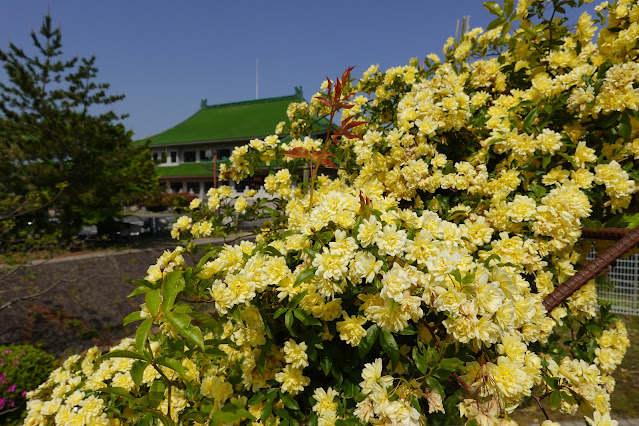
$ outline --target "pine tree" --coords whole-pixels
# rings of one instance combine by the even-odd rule
[[[131,133],[119,122],[121,118],[108,107],[125,96],[108,94],[109,84],[96,82],[98,70],[95,65],[95,57],[65,59],[62,48],[62,36],[59,28],[53,28],[51,17],[46,15],[38,33],[30,33],[36,51],[32,56],[11,42],[7,51],[0,50],[0,57],[7,76],[7,82],[0,82],[0,148],[11,156],[1,163],[0,191],[27,199],[34,188],[42,194],[39,198],[42,208],[28,215],[28,221],[42,229],[51,228],[57,230],[66,238],[71,238],[84,224],[96,224],[100,227],[113,222],[124,206],[131,203],[143,193],[156,189],[156,173],[148,148],[132,145]]]

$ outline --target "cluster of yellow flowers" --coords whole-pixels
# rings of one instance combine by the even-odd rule
[[[176,267],[178,268],[185,265],[183,256],[184,248],[179,246],[172,251],[167,250],[157,259],[156,264],[149,266],[145,280],[154,283],[160,281],[169,273],[173,271]]]
[[[173,226],[173,237],[205,238],[228,224],[215,213],[224,207],[240,215],[264,207],[275,216],[254,240],[211,250],[195,267],[185,264],[181,248],[164,254],[147,272],[146,302],[133,319],[142,320],[135,341],[121,344],[130,358],[111,358],[87,370],[69,366],[67,376],[59,371],[33,395],[29,416],[35,425],[57,416],[96,413],[95,417],[112,422],[108,405],[99,406],[98,394],[119,408],[112,393],[95,393],[104,386],[120,389],[114,394],[139,396],[164,382],[155,410],[176,421],[239,423],[248,419],[256,426],[306,421],[325,426],[341,421],[396,425],[421,425],[431,415],[439,421],[462,422],[458,415],[482,425],[513,425],[510,415],[526,398],[550,396],[552,408],[572,413],[579,409],[593,425],[610,423],[610,393],[615,388],[611,375],[629,344],[624,325],[606,313],[596,318],[596,282],[591,281],[549,313],[541,302],[583,265],[592,245],[580,243],[582,226],[628,211],[636,199],[639,150],[639,69],[635,41],[639,31],[639,8],[634,1],[621,0],[596,8],[609,13],[595,41],[596,22],[585,12],[573,29],[543,17],[543,8],[522,0],[516,6],[501,8],[501,25],[487,31],[472,29],[445,44],[443,61],[435,54],[383,72],[373,65],[358,82],[341,82],[344,93],[359,92],[342,113],[342,123],[362,121],[330,143],[308,136],[317,116],[335,112],[318,98],[288,107],[288,122],[277,125],[276,134],[235,149],[220,177],[242,180],[261,163],[274,167],[263,183],[273,199],[250,205],[245,197],[234,197],[229,186],[209,190],[206,201],[193,200],[190,216],[180,217]],[[557,328],[576,326],[578,320],[584,322],[569,357],[557,343]],[[335,174],[302,181],[310,160],[315,168],[329,155],[340,168]],[[215,305],[214,316],[180,301],[190,302]],[[124,417],[136,419],[146,411],[122,408]],[[326,82],[321,90],[332,91],[336,82]],[[520,27],[508,31],[517,19]]]
[[[27,402],[28,414],[24,422],[25,425],[38,425],[49,424],[47,419],[53,419],[55,424],[102,425],[117,425],[122,424],[120,420],[108,417],[105,411],[106,403],[96,391],[110,385],[128,388],[135,386],[129,374],[133,360],[122,358],[114,358],[108,361],[100,363],[96,362],[101,355],[97,347],[90,348],[81,360],[78,354],[68,358],[61,367],[52,372],[48,380],[42,384],[27,397],[31,399]],[[129,346],[130,341],[124,341],[112,350],[124,349]],[[41,398],[34,398],[35,393]],[[125,419],[127,413],[123,413]]]

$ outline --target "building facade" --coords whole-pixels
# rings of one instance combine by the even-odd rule
[[[217,171],[220,163],[228,163],[232,151],[235,147],[243,145],[256,138],[263,138],[273,134],[278,122],[287,121],[287,107],[291,102],[304,102],[301,88],[295,88],[295,95],[215,105],[208,105],[206,99],[202,100],[200,108],[195,114],[178,124],[148,139],[153,158],[157,161],[160,177],[160,184],[164,186],[167,192],[189,192],[203,197],[209,188],[227,183],[240,192],[247,188],[259,189],[264,179],[259,174],[238,184],[231,182],[217,182]]]

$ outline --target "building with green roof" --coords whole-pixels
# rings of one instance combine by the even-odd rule
[[[192,192],[201,196],[217,183],[214,177],[217,172],[217,166],[223,162],[227,162],[234,147],[246,144],[252,139],[261,138],[274,134],[275,128],[280,121],[287,121],[286,111],[291,102],[304,102],[301,88],[296,87],[294,95],[214,105],[208,105],[206,99],[201,101],[200,109],[187,119],[176,125],[139,143],[148,142],[154,158],[158,163],[160,181],[170,192]],[[261,186],[261,178],[257,175],[253,180],[237,185],[227,182],[238,190],[242,190],[247,185],[251,187]],[[325,123],[318,128],[319,133],[325,133],[329,123]],[[279,135],[282,139],[288,135]]]

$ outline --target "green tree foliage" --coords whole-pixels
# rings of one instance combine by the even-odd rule
[[[117,120],[122,119],[109,109],[109,105],[123,99],[123,95],[109,95],[109,85],[96,82],[97,72],[95,57],[66,59],[63,54],[60,28],[53,28],[51,17],[46,15],[39,31],[31,34],[35,51],[33,55],[10,42],[8,50],[0,50],[0,59],[6,72],[7,82],[0,82],[0,146],[6,155],[1,161],[0,193],[14,198],[13,205],[25,205],[24,209],[11,226],[17,232],[29,223],[38,229],[59,231],[63,237],[70,238],[85,224],[108,225],[120,214],[121,208],[156,186],[155,170],[148,148],[132,146],[132,134]],[[51,220],[48,208],[33,209],[39,207],[53,207],[55,220]]]

